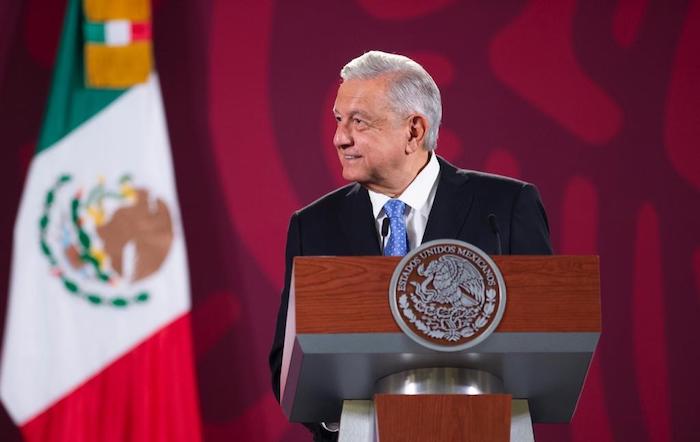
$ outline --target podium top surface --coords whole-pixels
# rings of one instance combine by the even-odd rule
[[[297,301],[296,332],[305,334],[324,333],[401,333],[388,307],[388,293],[391,276],[401,258],[395,257],[335,257],[331,260],[325,257],[296,257],[294,290]],[[507,306],[497,332],[600,332],[599,260],[597,256],[492,256],[504,276],[508,297]]]

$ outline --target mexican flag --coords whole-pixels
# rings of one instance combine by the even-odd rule
[[[150,31],[150,8],[148,0],[69,0],[46,114],[35,156],[31,164],[15,226],[10,289],[0,375],[0,398],[27,441],[199,441],[201,436],[190,327],[190,302],[186,252],[159,84],[153,68]]]

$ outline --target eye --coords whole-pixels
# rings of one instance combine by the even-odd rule
[[[355,118],[352,119],[353,124],[356,126],[361,128],[366,126],[367,123],[363,120],[355,117]]]

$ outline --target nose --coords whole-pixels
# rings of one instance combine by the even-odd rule
[[[344,149],[348,147],[352,146],[353,142],[352,137],[349,131],[345,125],[338,123],[333,139],[333,143],[337,149]]]

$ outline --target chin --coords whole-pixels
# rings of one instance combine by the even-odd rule
[[[364,179],[364,177],[360,174],[347,171],[344,170],[342,174],[344,180],[351,182],[356,182],[363,183]]]
[[[352,181],[356,181],[355,176],[354,174],[343,169],[342,176],[344,180],[352,182]]]

